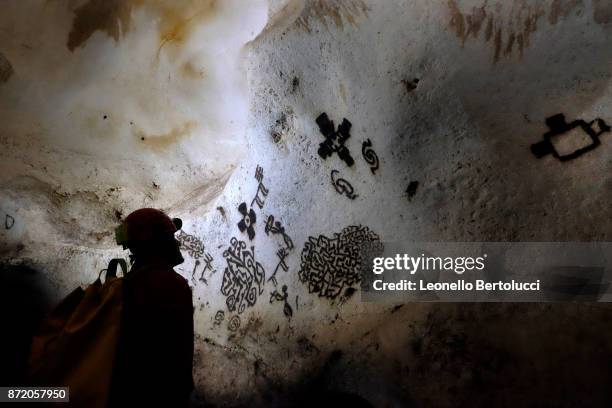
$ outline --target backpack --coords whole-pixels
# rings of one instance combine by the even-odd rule
[[[127,265],[124,259],[112,259],[106,270],[102,270],[95,282],[84,289],[78,287],[65,298],[47,315],[33,339],[28,367],[29,382],[33,385],[48,386],[69,386],[70,407],[106,408],[110,394],[113,368],[118,347],[123,301],[123,279],[116,276],[117,266],[121,266],[124,278],[127,273]],[[102,284],[101,274],[106,271],[105,280]]]

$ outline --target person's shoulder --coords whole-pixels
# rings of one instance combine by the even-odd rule
[[[187,280],[173,269],[174,268],[168,267],[164,267],[160,268],[156,268],[154,273],[153,280],[163,287],[171,288],[184,289],[188,289],[189,291],[189,286]]]
[[[175,297],[186,296],[186,294],[191,294],[191,290],[186,279],[169,266],[154,265],[149,267],[145,270],[138,271],[138,276],[134,276],[136,281],[135,286],[139,286],[151,294],[159,294],[165,297]]]

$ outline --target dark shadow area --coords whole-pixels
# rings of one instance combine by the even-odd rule
[[[53,299],[51,288],[43,273],[23,264],[13,265],[0,262],[0,321],[3,327],[0,339],[0,385],[4,386],[15,385],[23,385],[27,361],[30,349],[32,337],[43,317],[52,305]]]

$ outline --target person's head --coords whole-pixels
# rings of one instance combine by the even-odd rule
[[[182,227],[182,221],[178,218],[171,219],[163,212],[159,210],[151,208],[144,208],[135,211],[128,215],[123,222],[115,231],[116,239],[117,243],[130,250],[133,256],[137,262],[159,261],[166,262],[171,266],[178,265],[184,261],[180,251],[180,244],[174,237],[174,233]]]

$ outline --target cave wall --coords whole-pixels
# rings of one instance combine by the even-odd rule
[[[608,334],[595,332],[607,320],[605,306],[500,306],[412,304],[404,306],[360,303],[356,276],[338,276],[330,283],[320,271],[339,266],[354,273],[353,251],[362,241],[554,241],[609,240],[612,223],[609,200],[612,185],[611,134],[601,134],[601,145],[577,159],[563,162],[550,155],[538,160],[529,149],[548,129],[545,119],[562,112],[568,121],[601,119],[612,124],[610,77],[610,8],[604,0],[456,0],[366,1],[359,0],[191,1],[86,1],[7,2],[0,17],[0,111],[2,156],[0,177],[3,263],[32,268],[53,286],[55,298],[92,281],[110,257],[127,255],[114,246],[112,229],[128,212],[143,206],[158,207],[185,221],[180,238],[187,261],[175,269],[193,286],[196,334],[196,399],[224,405],[271,405],[322,377],[327,387],[360,393],[379,406],[416,405],[458,406],[478,392],[484,405],[488,387],[502,374],[513,377],[516,398],[529,397],[526,387],[536,379],[550,388],[541,398],[564,403],[556,385],[570,383],[571,371],[554,363],[564,349],[584,350],[576,370],[592,370],[573,385],[582,391],[610,380],[610,370],[594,364],[612,356]],[[348,128],[342,150],[323,145],[326,139],[316,120],[324,112],[333,131]],[[253,281],[245,287],[232,283],[232,275],[245,272]],[[592,402],[608,401],[609,394],[591,393]],[[514,363],[542,357],[535,367]],[[554,335],[554,347],[545,341]]]

